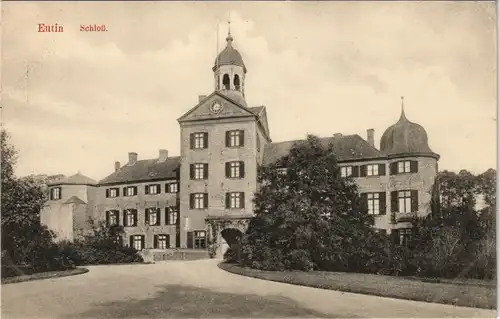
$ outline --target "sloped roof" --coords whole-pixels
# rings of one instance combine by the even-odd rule
[[[353,135],[349,135],[336,137],[329,137],[319,138],[326,148],[332,142],[338,161],[360,160],[382,157],[380,152],[357,134]],[[295,142],[303,142],[306,140],[295,140],[293,141],[289,141],[273,143],[267,145],[264,151],[263,161],[263,165],[268,165],[273,163],[288,154]]]
[[[259,116],[262,111],[265,107],[266,106],[258,106],[254,107],[248,107],[249,110],[256,115]]]
[[[73,196],[69,198],[64,204],[86,204],[86,202],[81,199],[80,198],[76,196]]]
[[[99,184],[107,184],[131,182],[136,182],[145,181],[153,179],[169,179],[177,177],[177,170],[180,165],[180,156],[175,157],[169,157],[165,162],[159,162],[158,159],[151,159],[141,160],[132,165],[126,165],[122,167],[116,172],[113,173],[100,181]]]
[[[94,185],[98,182],[80,173],[77,173],[77,174],[50,182],[49,181],[48,185]]]

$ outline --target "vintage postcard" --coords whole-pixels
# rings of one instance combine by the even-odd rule
[[[278,318],[496,317],[497,15],[495,1],[297,1],[291,2],[239,1],[112,1],[2,2],[1,102],[2,106],[1,156],[2,318]]]

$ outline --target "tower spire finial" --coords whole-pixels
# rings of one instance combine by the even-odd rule
[[[230,19],[231,12],[229,12],[228,27],[228,36],[226,38],[227,43],[228,41],[228,46],[233,40],[233,38],[231,34],[230,23],[231,25],[231,17]]]
[[[400,120],[406,119],[406,118],[404,110],[404,96],[401,96],[401,111]]]

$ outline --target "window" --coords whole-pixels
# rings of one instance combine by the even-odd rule
[[[124,226],[127,227],[132,227],[137,226],[137,210],[133,209],[128,209],[124,211]]]
[[[377,193],[369,193],[368,195],[367,193],[368,205],[368,213],[373,215],[375,214],[379,214],[380,210],[379,205],[380,205],[379,198],[379,194]]]
[[[398,204],[399,212],[403,213],[407,213],[412,212],[411,207],[411,192],[409,191],[402,191],[398,192]]]
[[[145,188],[145,194],[159,194],[160,192],[160,185],[158,184],[155,184],[151,185],[146,185]]]
[[[57,200],[61,199],[61,188],[59,187],[54,187],[56,188],[52,188],[50,192],[50,199],[53,200]]]
[[[411,239],[412,233],[412,229],[408,228],[404,229],[400,229],[398,230],[399,236],[399,241],[400,245],[407,245],[408,243]]]
[[[115,210],[110,210],[112,211],[106,211],[106,223],[108,226],[117,225],[119,224],[119,211]]]
[[[177,193],[179,190],[179,185],[176,181],[175,183],[167,183],[166,186],[166,192],[169,193]]]
[[[177,225],[179,215],[179,211],[177,207],[178,206],[171,206],[166,208],[166,218],[165,220],[167,225]]]
[[[106,190],[106,198],[114,198],[119,196],[119,188],[111,188]]]
[[[234,76],[234,83],[233,81],[235,89],[238,91],[240,90],[240,82],[239,75],[237,74],[235,75]]]
[[[193,180],[197,180],[208,179],[208,164],[206,163],[196,163],[194,164],[190,164],[190,178]]]
[[[144,247],[144,235],[134,235],[130,236],[130,246],[134,248],[139,251],[143,249]]]
[[[153,247],[157,249],[166,249],[170,247],[170,239],[169,235],[164,234],[160,234],[158,235],[154,235],[154,243]]]
[[[361,194],[361,195],[365,202],[365,207],[367,210],[368,214],[375,215],[385,215],[386,213],[386,193],[384,192],[377,192],[375,193],[365,193]]]
[[[378,165],[367,165],[367,176],[378,176],[379,174],[378,169]]]
[[[244,162],[242,161],[234,161],[232,162],[226,162],[226,177],[229,178],[244,178],[245,172],[244,166]]]
[[[244,192],[233,192],[229,193],[226,193],[226,208],[244,208],[245,206]]]
[[[123,240],[122,236],[116,236],[114,240],[114,243],[121,246],[123,245]]]
[[[417,173],[418,171],[418,161],[414,161],[407,160],[391,163],[390,166],[391,175],[393,175],[405,173]]]
[[[391,212],[407,213],[414,212],[418,212],[419,208],[418,197],[418,190],[406,190],[402,191],[395,191],[391,192]]]
[[[160,208],[148,208],[146,209],[145,220],[145,224],[151,226],[156,226],[160,225]]]
[[[124,187],[123,190],[124,196],[128,196],[128,197],[137,195],[137,187],[135,186],[130,186],[128,187]]]
[[[244,131],[242,130],[234,130],[230,131],[226,131],[226,147],[239,147],[244,146]]]
[[[372,176],[382,176],[386,175],[386,164],[367,164],[369,165],[364,165],[360,166],[360,172],[359,176],[363,177]],[[357,178],[357,167],[354,168],[352,175]]]
[[[282,175],[286,175],[287,173],[287,168],[278,168],[278,174]]]
[[[199,249],[206,248],[206,232],[204,231],[195,231],[194,234],[194,246],[195,250],[197,248]]]
[[[200,209],[207,208],[208,206],[208,193],[192,193],[190,196],[190,208],[193,209]]]
[[[397,163],[398,165],[398,173],[409,173],[410,171],[410,166],[411,162],[409,161],[402,161]]]
[[[190,148],[193,149],[204,149],[208,147],[208,133],[206,132],[199,132],[197,133],[192,133],[190,136]]]
[[[352,176],[352,167],[350,166],[346,166],[348,167],[341,167],[341,177],[345,177]]]

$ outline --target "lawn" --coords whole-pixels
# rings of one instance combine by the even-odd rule
[[[468,282],[461,279],[457,284],[446,279],[441,282],[431,282],[411,278],[366,274],[348,273],[326,272],[315,271],[311,272],[289,271],[278,272],[270,271],[264,271],[242,267],[233,264],[221,263],[218,267],[229,272],[250,277],[298,285],[355,293],[374,295],[378,296],[411,300],[489,309],[496,309],[496,283],[492,282],[472,280]]]
[[[38,280],[45,279],[62,277],[75,275],[82,274],[88,272],[88,269],[82,268],[76,268],[74,269],[64,270],[58,271],[44,272],[18,276],[3,278],[1,279],[1,283],[4,284],[18,283],[20,282]]]

